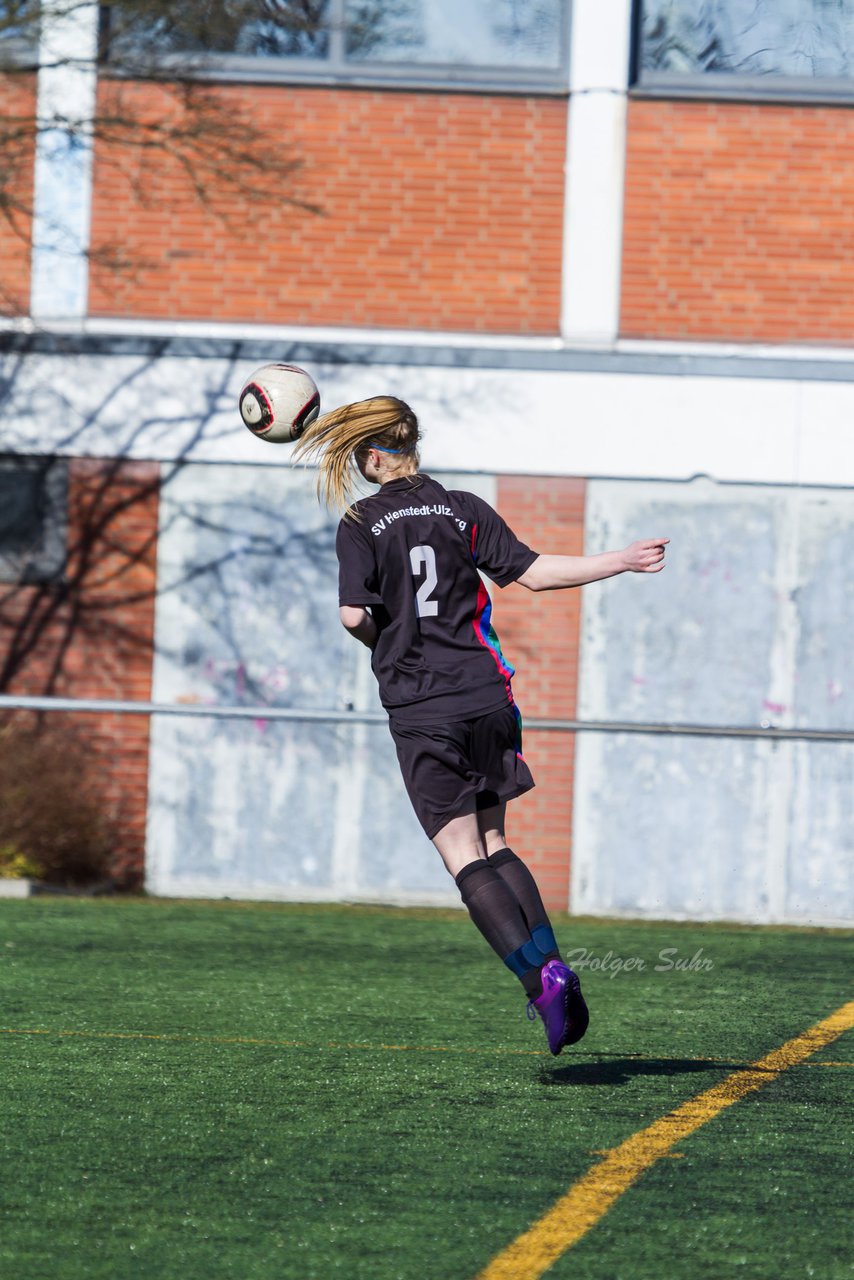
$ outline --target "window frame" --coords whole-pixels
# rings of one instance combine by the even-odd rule
[[[850,105],[854,100],[854,76],[848,79],[838,77],[828,78],[767,75],[748,76],[714,72],[698,72],[686,74],[657,71],[644,71],[642,64],[644,0],[632,0],[630,73],[629,82],[631,97],[643,98],[710,99],[812,104],[817,105]]]
[[[28,20],[25,29],[13,29],[9,32],[0,31],[0,72],[20,70],[22,65],[32,64],[37,57],[41,34],[41,3],[32,7],[38,10]]]
[[[158,74],[173,73],[175,77],[230,83],[292,84],[310,87],[336,87],[444,90],[554,96],[567,96],[569,89],[571,3],[562,3],[559,8],[562,26],[557,68],[553,69],[485,64],[461,64],[360,59],[348,60],[345,55],[343,30],[339,24],[331,29],[329,55],[322,58],[296,57],[257,57],[228,53],[186,53],[166,52],[155,59]],[[130,63],[124,68],[118,60],[111,64],[109,57],[99,68],[100,73],[130,79],[140,74]],[[334,14],[343,11],[343,0],[332,0]]]
[[[16,475],[23,473],[43,472],[43,480],[39,497],[41,505],[39,536],[31,546],[21,551],[6,550],[0,541],[0,584],[6,587],[56,584],[64,581],[67,562],[67,549],[69,493],[68,461],[64,458],[19,455],[6,452],[0,454],[0,473]]]

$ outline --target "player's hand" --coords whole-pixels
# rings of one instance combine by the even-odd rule
[[[636,541],[626,548],[623,554],[625,558],[626,570],[638,573],[651,573],[658,572],[664,568],[665,548],[669,542],[669,538],[657,538]]]

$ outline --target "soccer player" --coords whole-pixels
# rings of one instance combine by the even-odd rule
[[[505,835],[505,804],[533,787],[534,781],[521,752],[521,721],[511,691],[512,671],[490,622],[491,606],[480,572],[502,587],[515,582],[532,591],[577,587],[627,571],[651,573],[663,568],[666,537],[636,542],[624,550],[589,556],[540,555],[526,546],[488,504],[471,492],[449,491],[419,468],[419,424],[411,408],[396,397],[379,396],[326,413],[308,428],[296,446],[295,456],[318,460],[320,493],[344,514],[337,531],[340,619],[347,631],[368,647],[407,792],[419,821],[454,878],[472,921],[527,991],[529,1016],[543,1021],[550,1051],[555,1055],[584,1036],[590,1018],[577,976],[563,961],[535,880],[525,863],[508,847]],[[379,490],[353,503],[354,467]]]

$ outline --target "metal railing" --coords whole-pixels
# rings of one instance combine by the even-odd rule
[[[42,696],[0,695],[0,709],[61,712],[159,715],[315,723],[366,724],[385,724],[388,718],[383,711],[361,711],[346,709],[315,709],[274,706],[230,706],[195,703],[158,703],[133,700],[81,699]],[[753,739],[772,741],[854,742],[854,730],[802,728],[782,728],[772,725],[738,726],[620,721],[589,721],[558,718],[525,718],[524,727],[527,732],[535,731],[617,733],[716,738]]]

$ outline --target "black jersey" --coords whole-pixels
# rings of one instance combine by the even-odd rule
[[[503,655],[490,621],[491,602],[478,570],[502,587],[519,578],[537,557],[484,500],[466,491],[449,491],[428,475],[421,473],[384,483],[378,493],[353,504],[355,516],[341,520],[337,536],[340,605],[369,607],[379,632],[371,660],[383,705],[396,723],[426,724],[467,719],[495,710],[513,700],[509,683],[514,671]]]

